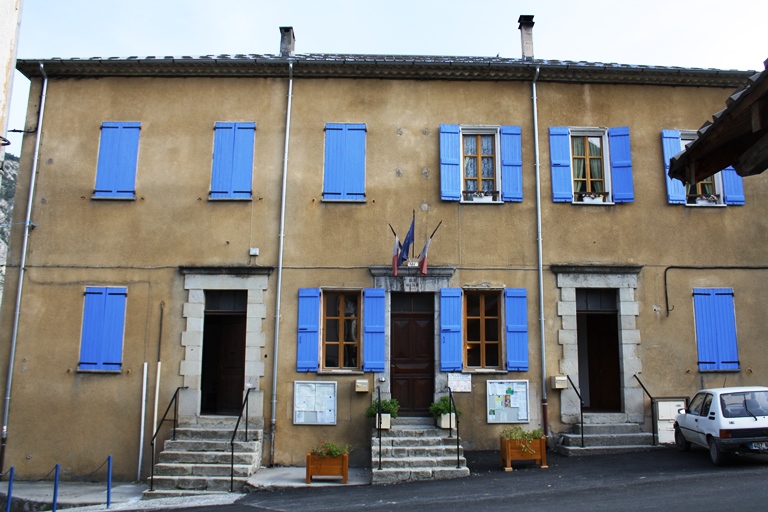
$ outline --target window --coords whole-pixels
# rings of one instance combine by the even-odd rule
[[[210,199],[250,199],[252,191],[252,178],[253,170],[255,123],[249,122],[236,123],[232,122],[216,122],[214,129],[214,142]]]
[[[528,316],[526,290],[516,288],[506,289],[502,291],[478,290],[467,290],[448,288],[440,291],[440,318],[441,340],[440,349],[441,371],[460,371],[464,369],[505,369],[509,371],[528,371]]]
[[[323,199],[334,201],[365,201],[365,162],[366,140],[366,124],[342,124],[328,123],[325,128],[325,150]]]
[[[441,199],[450,201],[473,202],[522,202],[522,164],[521,131],[519,126],[498,126],[494,127],[455,125],[442,124],[440,128],[440,149]]]
[[[698,347],[699,371],[734,371],[739,370],[733,290],[729,288],[693,288],[696,339]]]
[[[119,371],[121,367],[127,292],[127,288],[87,287],[85,291],[84,309],[81,340],[79,370],[104,371]]]
[[[372,372],[383,372],[385,359],[385,291],[381,289],[366,289],[362,292],[351,290],[321,290],[317,288],[301,288],[299,292],[298,314],[297,371],[303,372],[316,371],[320,368],[330,370],[358,370],[361,364],[360,358],[362,345],[362,370]],[[322,366],[318,363],[322,356]]]
[[[611,203],[634,202],[634,197],[629,127],[599,128],[549,127],[553,202],[587,203]]]
[[[93,197],[101,199],[135,199],[135,183],[137,163],[140,126],[140,122],[102,122],[95,188]]]
[[[668,203],[704,206],[731,205],[741,205],[745,204],[744,192],[742,179],[733,168],[729,166],[711,177],[693,185],[689,184],[684,185],[680,180],[669,178],[669,171],[670,159],[683,150],[691,142],[696,139],[697,135],[696,131],[676,130],[662,130],[662,142],[665,174],[667,187]]]

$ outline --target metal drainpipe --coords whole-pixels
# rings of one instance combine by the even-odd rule
[[[39,64],[43,79],[36,134],[32,173],[31,173],[25,222],[25,230],[24,234],[14,314],[13,327],[7,376],[6,393],[4,404],[2,430],[0,442],[0,474],[3,474],[5,450],[7,441],[7,432],[12,385],[13,371],[18,334],[20,310],[29,237],[32,227],[31,218],[38,165],[41,136],[48,83],[48,79],[42,61]]]
[[[538,65],[532,83],[532,98],[535,164],[536,186],[537,242],[538,264],[537,268],[538,274],[539,300],[541,351],[542,409],[542,428],[544,435],[548,436],[548,415],[546,358],[544,304],[543,265],[542,236],[541,205],[540,155],[539,150],[537,96],[536,83],[541,69]]]
[[[292,103],[293,73],[293,62],[289,62],[289,81],[285,136],[284,158],[282,180],[281,205],[279,236],[279,252],[277,274],[277,289],[273,353],[273,368],[271,410],[271,422],[270,465],[274,465],[276,437],[276,413],[277,397],[279,340],[281,309],[282,275],[284,244],[285,216],[289,142],[290,138],[290,126]]]

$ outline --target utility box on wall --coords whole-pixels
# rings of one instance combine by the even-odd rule
[[[551,385],[552,389],[568,389],[568,383],[567,376],[563,375],[552,375],[551,378]]]

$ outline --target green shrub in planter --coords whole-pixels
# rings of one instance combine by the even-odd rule
[[[449,396],[442,396],[437,402],[433,402],[429,407],[429,411],[432,416],[437,419],[444,414],[454,413],[461,416],[462,412],[456,408],[452,406]]]
[[[392,419],[394,419],[398,417],[399,404],[396,399],[385,399],[381,401],[381,412],[384,414],[390,414]],[[379,411],[379,400],[377,399],[365,410],[365,416],[369,418],[375,418]]]

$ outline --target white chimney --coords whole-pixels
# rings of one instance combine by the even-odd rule
[[[532,33],[534,24],[533,15],[521,15],[518,20],[521,37],[522,59],[530,61],[534,60],[533,43],[533,37]]]
[[[294,55],[295,45],[295,39],[294,32],[292,27],[280,27],[281,36],[280,55],[282,57],[288,57]]]

